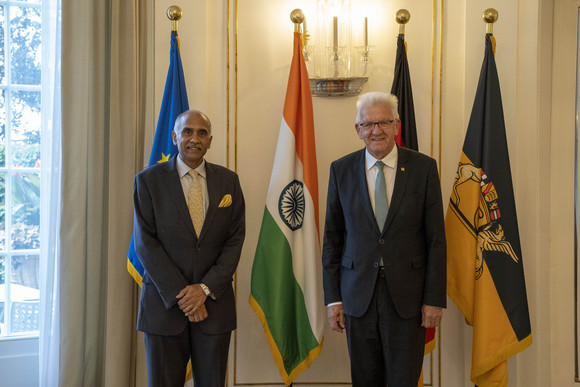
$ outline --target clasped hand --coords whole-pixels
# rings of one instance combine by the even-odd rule
[[[192,284],[194,285],[189,285],[182,289],[178,295],[175,297],[179,299],[177,304],[191,322],[198,322],[202,321],[208,317],[208,314],[205,306],[205,302],[207,297],[199,284]]]

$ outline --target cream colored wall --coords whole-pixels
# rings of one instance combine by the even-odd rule
[[[549,255],[550,261],[549,270],[550,292],[547,302],[550,306],[550,328],[551,339],[546,347],[551,349],[552,358],[551,379],[555,385],[572,386],[574,350],[574,253],[573,234],[574,151],[574,124],[577,119],[575,108],[575,92],[577,40],[577,26],[579,1],[572,0],[554,1],[554,39],[553,50],[544,54],[553,56],[551,116],[549,121],[545,120],[546,127],[551,126],[551,142],[542,151],[550,152],[545,159],[550,161],[543,169],[542,182],[549,182],[550,210],[542,219],[549,220],[550,229],[546,231],[550,236]]]
[[[363,91],[390,90],[394,68],[397,28],[392,16],[399,7],[408,9],[412,16],[406,30],[409,63],[412,78],[420,150],[439,161],[444,201],[448,198],[468,122],[483,57],[485,26],[480,17],[484,9],[494,6],[500,13],[493,30],[497,41],[496,60],[499,72],[520,230],[534,344],[508,362],[510,386],[568,386],[574,384],[573,309],[573,137],[576,22],[579,0],[526,0],[508,2],[500,0],[439,0],[391,1],[352,1],[369,8],[369,44],[374,45],[372,74]],[[308,14],[314,2],[307,0],[247,0],[240,3],[236,13],[235,0],[183,2],[157,0],[156,9],[155,45],[156,49],[156,102],[159,110],[168,63],[169,24],[164,12],[172,3],[181,6],[185,14],[179,26],[190,107],[204,110],[213,121],[214,139],[208,159],[238,171],[247,203],[247,236],[236,278],[239,329],[233,335],[228,385],[280,385],[278,373],[268,349],[260,323],[247,303],[252,262],[269,182],[281,118],[292,51],[292,24],[288,18],[292,9],[301,7]],[[324,219],[329,162],[362,146],[354,131],[355,97],[327,98],[313,97],[318,161],[321,223]],[[426,360],[428,385],[448,387],[470,385],[471,331],[450,300],[435,351]],[[297,380],[302,384],[348,385],[348,360],[344,335],[326,331],[322,356]]]
[[[169,64],[170,36],[171,24],[166,15],[167,8],[172,5],[177,5],[183,10],[184,18],[178,22],[178,34],[180,39],[181,55],[184,71],[190,109],[196,109],[205,112],[210,118],[215,132],[208,158],[217,163],[224,165],[228,164],[227,147],[227,122],[228,92],[226,63],[227,59],[226,35],[227,31],[227,1],[201,0],[184,2],[167,0],[156,0],[155,5],[155,83],[156,115],[159,112]],[[150,149],[153,141],[153,134],[149,133],[145,142],[146,149]]]

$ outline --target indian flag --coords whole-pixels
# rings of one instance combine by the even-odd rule
[[[262,323],[268,343],[281,376],[286,385],[290,385],[300,373],[307,369],[322,350],[324,313],[321,303],[322,297],[320,270],[321,260],[320,255],[318,185],[312,102],[307,71],[302,52],[299,32],[294,32],[294,50],[274,164],[263,218],[252,270],[250,304]]]

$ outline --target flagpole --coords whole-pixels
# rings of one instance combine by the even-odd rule
[[[498,16],[498,11],[493,8],[488,8],[483,12],[482,16],[483,20],[486,24],[486,34],[493,34],[493,23],[497,22]],[[474,384],[474,387],[480,387],[476,384]],[[495,55],[495,48],[494,50],[493,49]]]
[[[484,21],[487,25],[486,33],[491,34],[493,34],[493,23],[495,23],[498,19],[498,11],[493,8],[489,8],[484,11],[482,16]]]
[[[181,18],[183,14],[182,9],[178,6],[174,5],[167,8],[167,16],[172,22],[172,32],[177,32],[178,28],[178,22]]]
[[[405,34],[405,25],[409,22],[410,18],[410,13],[408,10],[404,9],[400,9],[396,12],[395,19],[396,21],[399,25],[399,34]]]
[[[499,80],[494,54],[494,41],[492,25],[498,19],[496,10],[488,9],[483,13],[483,21],[487,24],[484,57],[477,88],[450,200],[445,222],[447,241],[448,295],[458,307],[469,325],[473,327],[471,372],[470,379],[475,386],[506,385],[508,379],[507,360],[532,344],[532,336],[515,202]],[[503,250],[486,246],[491,237],[507,248]],[[465,174],[468,168],[474,175]]]
[[[300,9],[295,9],[291,12],[290,17],[291,20],[294,24],[294,32],[297,32],[302,33],[300,24],[304,21],[305,17],[303,11]]]
[[[493,34],[493,23],[497,22],[498,16],[498,11],[492,8],[488,8],[483,12],[482,17],[483,20],[486,24],[486,34]],[[476,384],[474,384],[474,387],[480,387]],[[494,48],[494,52],[495,54],[495,50]]]
[[[302,10],[300,9],[295,9],[291,12],[290,17],[291,20],[294,24],[294,32],[297,32],[302,35],[301,28],[300,24],[302,23],[304,19],[304,15]],[[294,383],[290,383],[287,387],[292,387]]]
[[[302,10],[296,9],[289,15],[294,25],[293,52],[284,107],[272,173],[252,269],[251,288],[249,303],[262,324],[270,350],[284,384],[290,386],[299,375],[308,369],[321,352],[323,343],[323,332],[324,314],[319,304],[319,283],[315,274],[320,257],[318,223],[318,186],[312,100],[306,66],[303,55],[300,29],[305,20]]]
[[[294,24],[294,32],[298,32],[302,36],[301,26],[300,25],[304,20],[304,14],[302,10],[300,9],[295,9],[291,12],[290,17],[291,20]],[[293,387],[293,383],[289,383],[288,387]],[[302,40],[303,44],[305,43]]]

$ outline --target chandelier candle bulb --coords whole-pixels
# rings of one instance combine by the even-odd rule
[[[368,47],[368,18],[366,17],[364,17],[364,44],[365,52],[367,51]]]
[[[334,53],[337,53],[338,51],[338,18],[339,17],[335,16],[333,18],[333,47]]]

